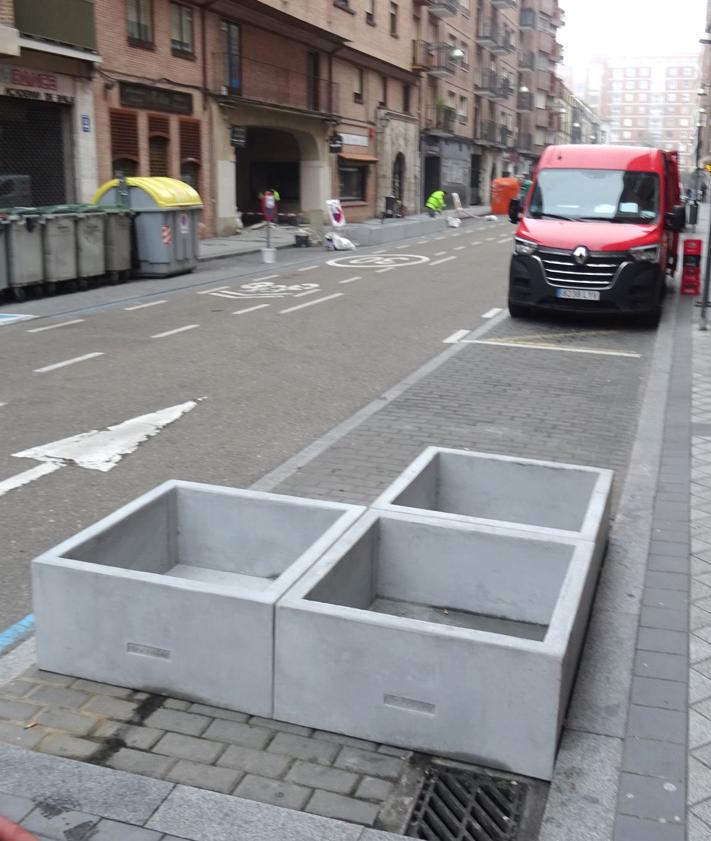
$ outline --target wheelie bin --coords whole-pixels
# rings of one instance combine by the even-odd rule
[[[106,272],[105,245],[105,227],[106,215],[101,208],[91,205],[83,205],[76,219],[77,275],[79,279],[92,278],[103,276]]]
[[[7,261],[9,285],[16,300],[25,300],[27,288],[42,284],[44,277],[41,219],[39,211],[34,208],[12,208],[7,210]]]
[[[126,279],[131,271],[132,264],[131,243],[132,221],[132,212],[126,208],[102,206],[101,210],[105,210],[105,249],[106,269],[111,283],[116,283],[121,279]]]
[[[70,281],[76,283],[78,276],[78,269],[76,235],[76,226],[79,208],[73,204],[40,208],[41,214],[42,243],[44,264],[44,276],[47,292],[51,293],[55,291],[57,283]],[[80,285],[85,288],[87,284],[85,280]]]
[[[124,204],[134,212],[133,218],[136,274],[145,277],[162,277],[193,271],[198,262],[198,230],[199,214],[203,207],[199,194],[190,185],[172,178],[162,177],[130,177],[121,181],[115,179],[104,184],[94,197],[94,204],[113,206]]]

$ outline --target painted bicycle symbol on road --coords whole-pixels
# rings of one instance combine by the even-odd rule
[[[320,285],[315,283],[279,284],[269,281],[254,281],[240,285],[239,290],[223,289],[213,291],[209,294],[219,297],[227,297],[236,299],[249,298],[275,298],[286,297],[300,293],[311,292],[320,289]]]
[[[336,258],[332,260],[328,261],[328,265],[349,268],[373,268],[377,269],[388,268],[397,268],[417,265],[428,262],[430,258],[422,255],[417,255],[399,254],[395,255],[381,254],[371,254]]]

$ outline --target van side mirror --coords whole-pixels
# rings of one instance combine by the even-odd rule
[[[512,223],[517,224],[521,217],[521,212],[522,208],[520,198],[514,198],[510,200],[509,209],[509,218]]]
[[[686,224],[686,209],[684,205],[674,205],[672,209],[664,214],[664,223],[666,229],[676,233],[684,231]]]

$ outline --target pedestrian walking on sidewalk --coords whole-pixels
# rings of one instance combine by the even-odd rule
[[[431,194],[427,200],[426,205],[430,217],[434,218],[438,213],[443,211],[446,207],[446,200],[447,192],[438,188]]]

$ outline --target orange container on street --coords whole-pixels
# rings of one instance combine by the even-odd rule
[[[495,179],[492,183],[491,196],[491,213],[497,215],[507,215],[509,211],[509,206],[512,199],[518,197],[521,188],[517,179],[508,177]]]

